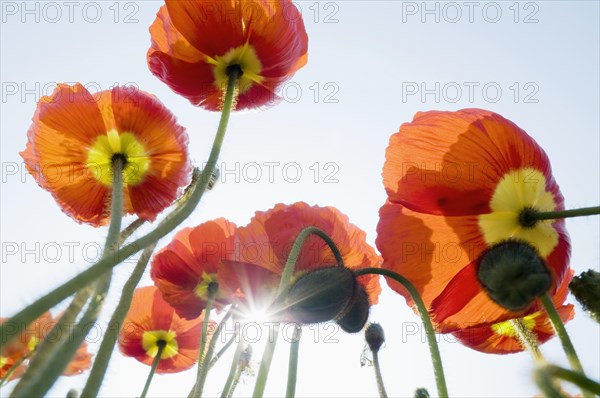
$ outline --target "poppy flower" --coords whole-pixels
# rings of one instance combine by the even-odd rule
[[[262,1],[252,0],[220,1],[208,0],[166,0],[150,29],[152,43],[147,55],[149,67],[152,73],[169,86],[172,90],[188,99],[191,103],[209,110],[220,110],[223,93],[228,78],[227,69],[238,66],[242,73],[238,83],[237,110],[254,108],[275,103],[280,99],[275,93],[279,87],[307,62],[307,50],[308,40],[301,14],[291,0]]]
[[[464,329],[454,332],[453,335],[463,344],[478,351],[495,354],[506,354],[524,351],[525,349],[521,344],[516,331],[510,320],[506,320],[495,324]],[[552,324],[544,310],[542,310],[520,318],[523,323],[536,337],[539,344],[543,344],[554,336],[554,330]],[[564,279],[556,293],[552,298],[552,301],[557,310],[562,321],[565,323],[574,318],[574,305],[564,303],[568,293],[568,286],[573,277],[574,272],[572,271]]]
[[[27,368],[30,357],[35,354],[35,349],[39,342],[45,339],[50,333],[57,322],[48,311],[46,312],[20,332],[18,337],[2,348],[0,355],[0,378],[4,377],[9,370],[11,372],[8,381],[21,377]],[[92,355],[88,352],[86,343],[84,342],[77,351],[75,356],[67,366],[63,374],[65,376],[71,376],[80,374],[91,367],[91,359]],[[19,364],[14,370],[10,370],[17,364]],[[1,324],[7,319],[0,319]]]
[[[391,137],[383,170],[383,178],[388,199],[381,209],[376,243],[384,260],[383,267],[400,273],[416,286],[440,331],[446,332],[480,324],[494,323],[535,312],[537,303],[518,311],[508,310],[492,301],[478,277],[479,266],[486,253],[499,244],[510,240],[534,250],[541,260],[550,276],[550,294],[554,293],[565,276],[570,256],[570,245],[563,219],[532,222],[525,216],[533,211],[554,211],[564,209],[564,199],[552,175],[549,159],[541,147],[519,127],[495,113],[478,109],[467,109],[455,112],[432,111],[417,114],[412,122],[403,124],[398,132]],[[389,285],[407,298],[407,302],[412,306],[412,301],[405,290],[394,281],[387,279]]]
[[[218,309],[233,303],[244,305],[246,295],[252,300],[252,292],[258,292],[267,282],[273,284],[277,283],[278,276],[252,264],[243,264],[236,261],[235,224],[222,218],[206,222],[193,228],[186,228],[177,233],[173,240],[153,258],[150,275],[166,301],[184,318],[191,319],[198,317],[205,308],[210,283],[219,284],[214,304]]]
[[[203,317],[199,317],[193,320],[187,320],[179,317],[168,303],[164,301],[159,290],[154,286],[147,286],[135,290],[129,310],[119,334],[119,349],[126,356],[132,357],[145,364],[151,365],[158,352],[160,343],[164,346],[157,368],[157,373],[174,373],[190,368],[198,360],[200,339]]]
[[[113,160],[117,155],[124,159],[123,177],[124,187],[124,213],[136,213],[141,219],[152,220],[178,197],[181,188],[188,184],[191,176],[187,152],[187,135],[184,129],[176,123],[175,118],[155,97],[132,87],[116,87],[93,96],[80,83],[73,86],[60,83],[51,96],[45,96],[40,100],[29,131],[26,149],[21,153],[28,171],[33,175],[39,185],[51,193],[64,212],[77,221],[97,226],[104,225],[109,221],[108,205],[112,190],[113,172]]]
[[[335,208],[329,207],[310,206],[302,201],[290,205],[278,204],[273,208],[265,212],[256,212],[248,226],[238,228],[236,235],[240,243],[239,254],[241,261],[258,265],[276,274],[281,275],[297,235],[307,227],[313,226],[321,229],[332,239],[341,253],[345,267],[352,270],[370,267],[379,267],[381,260],[372,247],[366,243],[366,233],[350,223],[348,217]],[[320,237],[311,235],[306,240],[297,259],[294,271],[294,279],[298,280],[301,276],[311,271],[336,266],[337,262],[330,248]],[[381,290],[377,275],[364,275],[357,278],[358,284],[367,297],[358,301],[367,302],[365,306],[376,304]]]

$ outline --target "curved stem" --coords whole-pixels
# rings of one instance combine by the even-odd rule
[[[144,272],[156,245],[155,243],[145,248],[131,275],[123,287],[122,295],[107,327],[107,332],[102,341],[94,362],[94,364],[86,384],[81,394],[81,397],[96,397],[103,380],[123,321],[130,307],[134,291],[144,273]]]
[[[550,220],[555,219],[576,217],[585,216],[596,215],[600,214],[600,206],[596,206],[594,207],[590,207],[558,211],[545,212],[531,211],[527,213],[526,218],[531,221]]]
[[[580,373],[585,376],[585,373],[574,347],[561,319],[553,303],[547,293],[539,298],[559,338],[572,369]],[[590,398],[593,396],[584,390],[583,394],[585,398]]]
[[[228,396],[237,370],[240,365],[240,360],[244,347],[244,340],[241,338],[239,338],[238,342],[230,368],[230,370],[221,394],[221,398],[224,398]],[[236,336],[239,336],[239,329],[236,324]]]
[[[229,80],[218,130],[206,165],[201,174],[199,183],[194,187],[187,202],[180,207],[176,208],[173,214],[168,216],[152,231],[120,249],[109,258],[103,258],[97,263],[36,301],[16,314],[0,326],[0,334],[7,337],[0,342],[0,348],[17,337],[24,327],[32,322],[44,312],[53,307],[83,287],[89,284],[116,265],[135,253],[154,243],[172,231],[192,213],[202,198],[216,165],[223,142],[234,100],[236,83],[240,76],[232,72]]]
[[[392,271],[381,268],[365,268],[354,271],[355,276],[370,274],[377,274],[389,277],[400,283],[409,293],[414,302],[425,329],[427,339],[430,350],[432,362],[434,369],[435,377],[439,396],[443,398],[447,398],[448,394],[439,347],[435,338],[435,331],[428,313],[428,311],[419,293],[411,282],[402,276]]]
[[[536,335],[534,335],[530,329],[526,326],[521,318],[517,319],[514,319],[510,321],[517,334],[517,335],[522,346],[530,352],[534,360],[539,363],[545,363],[545,359],[539,348],[539,344]]]
[[[198,374],[196,384],[193,390],[194,392],[194,397],[200,397],[202,394],[204,386],[210,366],[213,353],[219,336],[236,307],[232,305],[232,306],[222,320],[211,338],[211,340],[202,361],[199,360]],[[207,330],[205,332],[203,323],[203,334],[202,339],[205,342],[201,344],[201,353],[204,353],[204,346],[206,341],[204,337]],[[207,320],[208,318],[208,310],[205,314],[204,321],[208,324]],[[214,297],[209,297],[211,304]],[[202,359],[202,354],[200,356]],[[208,309],[208,302],[207,307]]]
[[[338,248],[328,235],[322,230],[316,227],[306,227],[297,236],[292,246],[282,273],[278,289],[276,306],[281,304],[289,287],[293,274],[296,262],[298,260],[302,247],[306,240],[311,235],[318,235],[329,246],[333,253],[339,266],[344,267],[342,256]],[[266,345],[263,354],[253,394],[254,397],[263,397],[265,386],[278,337],[279,331],[279,323],[275,323],[273,329],[273,333]]]
[[[558,398],[568,398],[561,389],[556,382],[545,369],[543,366],[534,370],[534,380],[544,395],[545,397]]]
[[[291,398],[295,397],[295,393],[297,378],[298,359],[299,353],[299,347],[302,330],[300,326],[296,324],[294,327],[294,332],[290,346],[290,352],[288,370],[288,376],[286,392],[286,397]]]
[[[598,396],[600,396],[600,383],[597,382],[590,379],[578,372],[576,372],[554,365],[548,365],[544,367],[543,371],[545,371],[553,377],[559,378],[574,384],[581,388]]]
[[[387,398],[388,396],[384,385],[379,362],[378,351],[372,351],[373,357],[373,361],[375,372],[378,390],[380,398]]]
[[[158,349],[152,365],[141,395],[140,398],[145,398],[146,396],[152,381],[152,379],[160,361],[163,351],[166,346],[165,342],[159,341],[157,343]],[[158,343],[162,342],[162,344]]]

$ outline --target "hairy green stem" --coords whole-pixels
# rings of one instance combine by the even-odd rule
[[[62,338],[66,334],[61,334],[61,340],[48,344],[47,353],[44,346],[42,356],[35,360],[40,365],[28,369],[29,377],[24,377],[10,395],[15,397],[42,396],[50,389],[74,355],[84,340],[90,329],[85,329],[96,322],[110,284],[111,273],[107,273],[94,285],[92,296],[87,309],[78,325],[75,328],[78,334],[69,334],[69,337]],[[123,214],[123,171],[125,159],[118,156],[113,159],[113,179],[111,199],[110,222],[103,254],[103,258],[110,258],[118,246]],[[74,320],[89,296],[90,287],[83,286],[66,313],[59,322],[61,327],[69,322]]]
[[[378,352],[380,351],[376,350],[378,351],[372,351],[373,357],[373,361],[376,379],[379,394],[380,398],[387,398],[388,396],[384,385],[380,367]]]
[[[432,323],[427,309],[419,293],[411,282],[402,276],[392,271],[381,268],[365,268],[354,271],[355,276],[370,274],[377,274],[389,277],[400,283],[409,293],[417,309],[425,330],[431,356],[439,397],[444,398],[448,398],[448,393],[445,379],[443,366],[439,349],[435,336],[435,330]]]
[[[208,372],[211,367],[212,358],[216,343],[224,327],[235,309],[235,305],[232,305],[228,312],[223,318],[214,333],[209,344],[203,359],[199,363],[197,379],[194,389],[194,397],[201,397]],[[207,318],[208,311],[205,316],[205,321]],[[201,349],[205,346],[201,343]],[[205,351],[202,349],[201,353]]]
[[[229,392],[232,386],[237,370],[240,365],[240,360],[242,353],[244,349],[244,340],[240,337],[234,354],[226,382],[224,386],[221,394],[221,398],[225,398],[229,396]],[[239,331],[236,326],[236,336],[239,336]]]
[[[585,373],[575,349],[560,317],[550,297],[546,294],[539,298],[556,332],[556,333],[560,340],[568,360],[573,370],[580,373],[585,377]],[[584,398],[592,398],[592,395],[588,391],[582,390]]]
[[[94,362],[94,364],[86,384],[82,392],[81,397],[96,397],[103,380],[123,321],[130,308],[134,291],[144,273],[156,244],[152,244],[143,250],[143,252],[131,275],[124,285],[121,297],[115,310],[107,327],[107,332],[104,336]]]
[[[525,217],[529,220],[533,221],[548,220],[566,218],[585,216],[596,215],[600,214],[600,206],[594,206],[596,207],[591,207],[575,209],[557,211],[545,212],[541,212],[533,210],[527,212]]]
[[[519,318],[520,319],[514,319],[510,321],[517,334],[519,341],[523,347],[530,352],[534,360],[539,363],[545,363],[545,359],[539,348],[539,344],[537,338],[529,328],[524,324],[523,320]]]
[[[294,327],[294,331],[291,343],[290,344],[290,352],[288,370],[288,375],[286,393],[286,398],[291,398],[295,397],[295,393],[297,380],[297,372],[298,366],[299,350],[300,340],[302,332],[301,326],[296,324]]]
[[[165,342],[161,340],[157,341],[158,349],[155,357],[152,363],[151,368],[149,373],[140,398],[145,398],[150,386],[154,375],[162,356],[163,351],[166,346]]]
[[[344,267],[342,256],[338,248],[328,235],[322,230],[316,227],[306,227],[296,237],[285,264],[280,281],[277,294],[277,304],[282,304],[292,279],[295,266],[301,252],[302,247],[309,236],[314,235],[319,236],[329,246],[333,253],[339,266]],[[273,335],[269,339],[265,347],[259,369],[253,394],[255,398],[263,396],[270,367],[277,341],[279,332],[279,323],[275,323],[273,329]]]
[[[553,377],[559,378],[574,384],[586,391],[590,392],[600,397],[600,383],[599,383],[588,378],[580,373],[554,365],[546,365],[543,370]]]

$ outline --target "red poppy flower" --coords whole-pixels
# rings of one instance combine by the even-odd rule
[[[520,343],[517,333],[510,320],[494,324],[465,329],[452,333],[462,343],[469,347],[482,352],[496,354],[508,354],[526,350]],[[520,318],[524,324],[537,338],[539,344],[545,343],[554,336],[554,329],[545,311],[541,310],[529,315]],[[573,277],[574,271],[571,271],[564,279],[556,293],[553,297],[552,301],[558,312],[562,321],[565,323],[574,318],[574,306],[571,304],[564,304],[568,293],[568,286]]]
[[[236,109],[255,108],[275,102],[280,98],[274,92],[300,68],[306,64],[308,40],[301,14],[290,0],[263,1],[251,0],[222,1],[206,0],[167,0],[166,5],[161,7],[150,29],[152,44],[147,55],[150,71],[177,93],[185,97],[194,104],[210,110],[218,110],[222,103],[223,90],[226,85],[228,67],[237,65],[243,73],[238,83],[239,94]]]
[[[562,281],[568,266],[570,246],[563,219],[525,223],[522,216],[527,210],[551,211],[564,209],[564,200],[552,175],[549,160],[540,146],[519,127],[495,113],[477,109],[467,109],[455,112],[433,112],[418,113],[412,122],[403,124],[398,132],[391,137],[383,170],[383,178],[389,201],[381,208],[376,242],[384,260],[383,266],[407,277],[417,288],[441,331],[450,331],[485,323],[494,323],[536,311],[536,304],[522,311],[512,312],[501,307],[490,299],[477,278],[478,265],[484,253],[496,244],[509,240],[522,242],[534,248],[550,271],[552,280],[551,295]],[[412,303],[406,291],[398,284],[388,279],[388,284]]]
[[[178,197],[180,189],[189,183],[191,169],[187,153],[187,136],[184,129],[177,124],[174,117],[155,97],[131,87],[117,87],[92,96],[80,83],[73,86],[60,84],[51,96],[43,97],[39,103],[28,136],[27,148],[21,153],[28,170],[35,178],[39,185],[50,192],[64,211],[75,220],[97,226],[106,224],[108,220],[107,204],[111,194],[113,156],[118,155],[124,156],[124,212],[136,214],[143,219],[152,220]]]
[[[249,225],[239,228],[236,234],[240,243],[239,254],[241,261],[258,265],[276,274],[281,275],[293,244],[298,234],[306,227],[313,226],[320,228],[330,237],[340,250],[345,266],[351,270],[370,267],[380,267],[381,260],[372,247],[366,243],[366,233],[349,222],[348,217],[335,208],[312,206],[302,202],[298,202],[291,205],[278,204],[273,208],[265,212],[256,212]],[[338,264],[331,250],[320,237],[310,235],[305,242],[296,263],[294,276],[298,276],[309,271],[334,266]],[[367,292],[369,304],[376,304],[381,290],[378,276],[374,275],[359,276],[358,281]]]
[[[13,370],[8,379],[8,381],[21,377],[27,368],[30,357],[35,354],[34,350],[39,342],[46,338],[56,324],[56,320],[54,320],[50,313],[46,312],[21,332],[18,339],[13,340],[3,348],[0,354],[0,378],[4,377],[17,363],[22,362]],[[78,350],[76,354],[63,373],[64,376],[71,376],[79,374],[91,367],[91,359],[92,355],[87,351],[87,344],[84,342]],[[1,318],[0,323],[3,323],[7,319]]]
[[[276,280],[277,276],[255,265],[236,262],[235,224],[222,218],[206,222],[193,228],[186,228],[180,231],[168,245],[154,256],[151,271],[151,276],[167,302],[174,307],[180,316],[190,319],[198,317],[205,308],[210,282],[218,282],[218,289],[215,299],[217,309],[232,303],[243,304],[247,295],[251,301],[253,296],[250,292],[257,292],[263,283]]]
[[[165,345],[157,369],[157,373],[175,373],[192,367],[198,358],[201,332],[203,317],[199,317],[193,320],[187,320],[179,317],[171,306],[163,300],[159,290],[153,286],[147,286],[135,290],[129,311],[125,319],[119,335],[119,348],[124,355],[132,357],[145,364],[151,365],[158,352],[160,341]]]

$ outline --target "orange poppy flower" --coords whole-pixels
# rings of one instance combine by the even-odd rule
[[[64,211],[75,220],[97,226],[106,224],[108,220],[107,204],[111,194],[113,176],[112,161],[114,156],[121,155],[125,160],[123,175],[124,181],[124,213],[136,213],[140,218],[151,220],[178,197],[180,189],[188,184],[191,176],[187,152],[187,135],[183,127],[177,124],[173,115],[153,96],[131,87],[117,87],[92,96],[80,83],[73,86],[60,83],[51,96],[42,97],[33,118],[33,124],[29,130],[27,147],[21,154],[29,171],[41,187],[49,191]]]
[[[314,226],[324,231],[333,241],[341,252],[345,267],[351,270],[380,266],[381,260],[372,247],[366,243],[366,233],[350,223],[348,217],[335,208],[329,207],[310,206],[302,201],[290,205],[278,204],[273,208],[265,212],[256,212],[248,226],[238,228],[236,235],[240,243],[239,257],[242,262],[255,264],[281,276],[293,244],[298,234],[306,227]],[[308,271],[335,266],[337,262],[330,248],[320,237],[312,235],[306,239],[296,263],[294,276],[298,277]],[[369,305],[377,304],[380,290],[378,275],[364,275],[357,278],[358,282],[364,289],[368,296]]]
[[[157,373],[174,373],[190,368],[198,360],[201,330],[203,320],[202,316],[192,320],[187,320],[179,317],[168,303],[164,301],[158,289],[154,286],[147,286],[135,290],[129,310],[119,334],[119,349],[126,356],[132,357],[145,364],[151,365],[158,352],[159,342],[165,344],[157,369]],[[214,323],[208,326],[214,327]]]
[[[166,301],[176,310],[179,315],[188,319],[197,318],[205,308],[210,282],[219,283],[214,305],[218,308],[235,303],[242,306],[246,303],[254,306],[252,292],[258,292],[266,283],[277,286],[279,277],[262,268],[252,264],[242,264],[236,261],[235,224],[222,218],[206,222],[193,228],[186,228],[177,233],[173,240],[154,257],[151,269],[151,276]]]
[[[2,348],[0,355],[0,378],[4,377],[9,370],[21,360],[21,364],[13,370],[8,379],[11,380],[21,377],[26,370],[30,356],[34,353],[35,348],[39,342],[46,338],[56,324],[57,321],[53,318],[49,312],[46,312],[21,332],[18,339],[12,340],[9,344]],[[91,367],[91,359],[92,355],[87,351],[87,344],[84,342],[78,350],[76,354],[63,373],[64,376],[71,376],[80,374]],[[3,323],[7,319],[1,318],[0,323]]]
[[[152,43],[147,55],[150,71],[177,93],[185,97],[195,105],[211,110],[219,110],[222,103],[222,96],[227,79],[227,67],[238,66],[243,73],[238,83],[238,95],[236,109],[254,108],[275,103],[279,98],[275,93],[277,89],[307,62],[307,50],[308,40],[301,14],[291,0],[240,0],[230,1],[196,0],[189,1],[167,0],[157,14],[156,19],[150,28]]]
[[[510,320],[496,323],[496,324],[464,329],[454,332],[453,335],[463,344],[478,351],[495,354],[506,354],[524,351],[525,349],[520,342],[515,329]],[[541,310],[521,318],[524,324],[537,338],[538,344],[543,344],[554,336],[554,329],[545,311]],[[571,304],[564,304],[568,293],[568,286],[573,277],[574,271],[572,271],[564,279],[556,293],[553,297],[552,301],[558,312],[563,323],[565,323],[574,318],[574,306]]]
[[[494,323],[533,312],[537,309],[535,304],[521,311],[513,312],[501,307],[490,299],[477,277],[478,267],[484,253],[497,244],[509,240],[523,243],[533,248],[544,262],[552,278],[551,295],[564,278],[570,255],[570,245],[563,219],[525,223],[522,215],[529,210],[546,211],[563,210],[565,201],[552,175],[549,160],[541,147],[519,127],[495,113],[478,109],[466,109],[455,112],[433,112],[418,113],[412,122],[403,124],[398,132],[391,137],[383,170],[383,180],[389,198],[381,209],[376,243],[384,259],[383,267],[402,274],[416,286],[439,329],[446,332],[480,324]],[[387,279],[389,285],[412,303],[406,291],[394,281]]]

